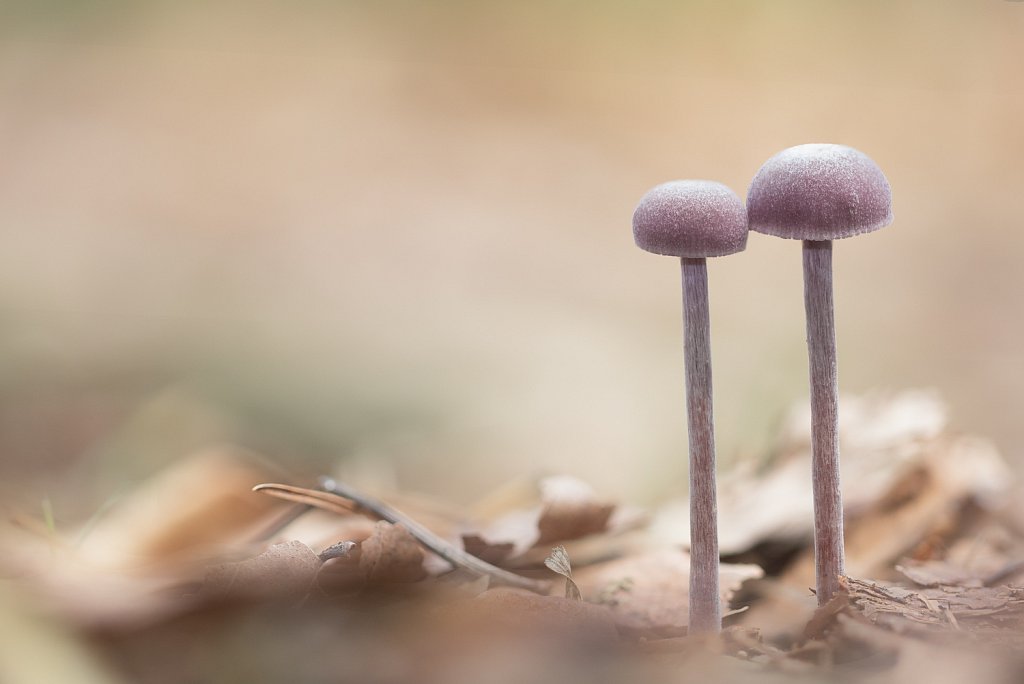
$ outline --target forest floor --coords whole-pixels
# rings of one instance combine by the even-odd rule
[[[820,609],[814,599],[808,430],[798,418],[786,425],[763,460],[721,477],[719,498],[725,628],[720,636],[687,635],[689,523],[685,499],[647,511],[602,498],[577,476],[523,478],[465,508],[403,492],[363,492],[352,483],[326,478],[298,486],[254,456],[224,446],[179,461],[74,530],[57,529],[49,518],[11,510],[0,532],[1,681],[158,682],[205,681],[522,682],[871,680],[881,682],[1019,681],[1024,668],[1024,513],[1009,469],[988,441],[948,431],[944,406],[928,393],[908,392],[853,399],[844,405],[843,448],[847,570],[842,592]]]

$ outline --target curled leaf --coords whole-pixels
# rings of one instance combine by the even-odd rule
[[[575,600],[582,600],[581,592],[572,577],[572,573],[571,566],[567,551],[564,546],[559,545],[553,548],[551,554],[545,559],[544,563],[549,569],[565,578],[566,582],[565,593],[565,598]]]

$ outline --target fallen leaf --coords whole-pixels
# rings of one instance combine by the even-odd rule
[[[522,590],[507,588],[495,588],[484,592],[460,607],[461,617],[487,631],[525,635],[535,638],[553,638],[564,641],[611,644],[617,642],[619,637],[614,618],[606,607],[561,597],[542,596]]]
[[[905,577],[921,587],[954,586],[970,586],[979,587],[984,585],[983,579],[971,571],[944,561],[937,560],[931,561],[918,561],[908,560],[896,566],[896,570]]]
[[[93,565],[114,570],[138,570],[154,564],[166,567],[170,563],[182,563],[225,552],[248,542],[252,533],[279,507],[270,500],[251,493],[248,489],[267,477],[251,453],[231,447],[216,447],[199,452],[158,473],[113,505],[83,530],[79,550],[81,557]]]
[[[529,550],[541,545],[578,539],[591,535],[610,531],[614,513],[617,508],[615,504],[599,499],[591,487],[581,480],[564,475],[542,478],[537,485],[537,501],[528,507],[506,512],[480,532],[472,533],[486,544],[488,552],[511,543],[513,550],[505,559],[519,557]]]
[[[416,582],[425,578],[427,574],[423,566],[424,555],[420,545],[403,526],[380,521],[376,525],[374,534],[360,544],[360,566],[369,585],[398,584]]]
[[[613,512],[617,506],[608,502],[600,501],[591,487],[578,479],[563,475],[545,478],[540,484],[543,507],[537,523],[537,538],[533,546],[565,540],[577,539],[588,535],[606,531]]]
[[[301,542],[293,541],[274,545],[256,557],[238,562],[219,564],[208,569],[199,593],[200,598],[224,600],[259,600],[304,597],[313,585],[322,562],[314,551]]]
[[[934,393],[916,390],[897,393],[875,393],[861,397],[845,395],[841,398],[840,441],[844,508],[849,522],[870,512],[903,506],[923,488],[933,484],[919,480],[935,475],[947,498],[960,499],[968,495],[986,499],[1005,490],[1012,478],[1004,461],[988,441],[947,435],[948,409]],[[784,549],[808,545],[813,535],[813,495],[810,475],[811,449],[809,407],[805,403],[794,408],[785,422],[771,461],[764,463],[747,462],[719,477],[718,512],[722,556],[742,556],[758,546]],[[689,507],[685,499],[670,503],[652,520],[652,532],[666,543],[689,544]],[[897,558],[886,550],[889,563]]]
[[[477,534],[465,534],[461,537],[464,551],[484,561],[495,565],[499,565],[513,553],[515,549],[515,545],[509,542],[494,544],[488,542],[482,537]]]
[[[682,551],[662,550],[639,556],[629,557],[577,570],[574,577],[586,600],[608,606],[621,625],[637,632],[662,636],[671,636],[684,633],[688,622],[689,596],[689,555]],[[721,599],[724,605],[728,606],[734,594],[745,581],[762,577],[763,571],[758,566],[722,564],[720,574]]]

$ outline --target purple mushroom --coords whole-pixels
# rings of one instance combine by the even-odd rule
[[[892,222],[890,185],[881,170],[869,157],[850,147],[831,144],[806,144],[786,149],[770,158],[755,175],[748,192],[747,206],[751,231],[803,241],[804,294],[810,374],[815,540],[816,592],[819,605],[824,605],[837,592],[844,569],[843,522],[838,445],[837,378],[832,276],[832,240],[874,231]]]
[[[717,632],[722,628],[719,592],[719,555],[718,548],[709,315],[706,257],[729,255],[744,250],[747,239],[747,213],[740,198],[726,186],[712,181],[689,180],[664,183],[650,190],[641,200],[633,215],[633,228],[636,245],[656,254],[680,257],[683,283],[684,345],[689,451],[691,551],[689,617],[689,632]]]

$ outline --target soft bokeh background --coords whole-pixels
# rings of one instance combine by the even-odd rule
[[[717,178],[742,193],[761,162],[781,148],[804,142],[840,142],[865,150],[887,173],[894,190],[896,223],[885,231],[841,242],[836,250],[840,382],[844,390],[935,386],[950,400],[958,426],[992,436],[1015,463],[1023,463],[1024,344],[1021,194],[1024,170],[1024,4],[1009,2],[581,2],[24,2],[0,4],[0,480],[25,503],[48,495],[59,517],[81,514],[150,471],[211,442],[233,442],[256,449],[297,475],[331,468],[340,457],[368,478],[393,477],[396,485],[464,502],[516,475],[541,469],[579,472],[608,494],[650,501],[686,488],[678,266],[632,246],[631,208],[649,186],[675,177]],[[761,454],[784,409],[807,394],[799,244],[752,234],[747,252],[710,265],[718,436],[723,464]]]

